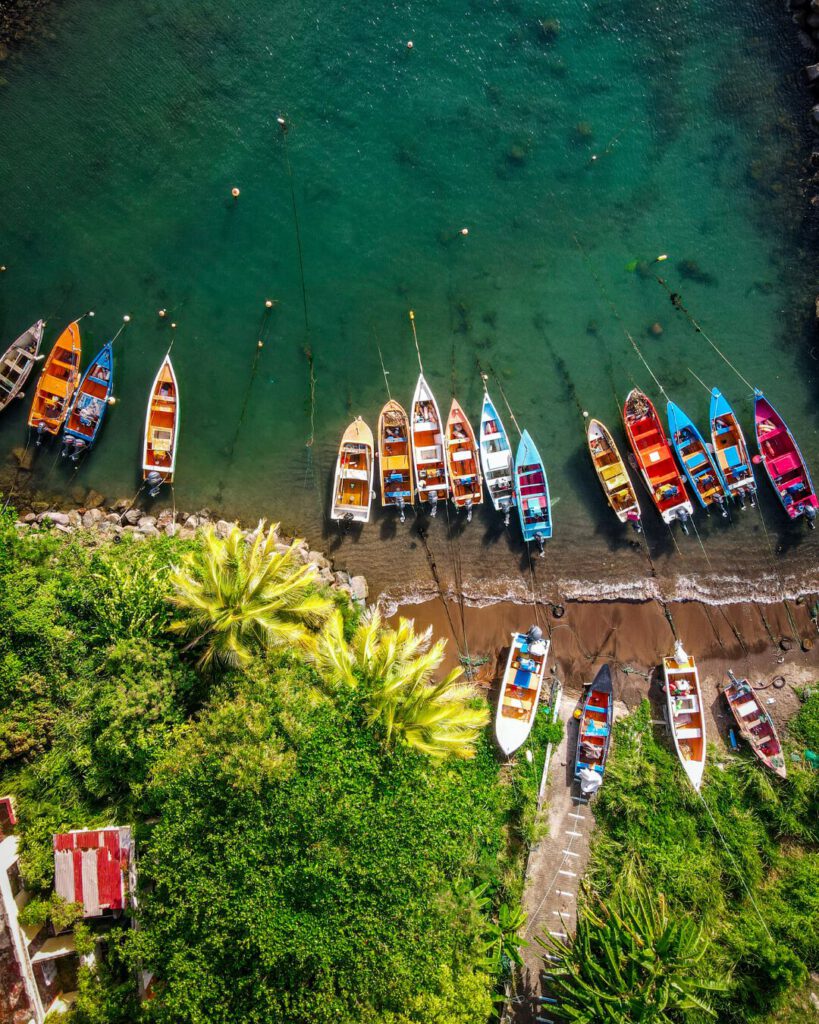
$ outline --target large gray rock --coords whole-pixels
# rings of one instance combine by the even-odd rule
[[[120,525],[122,521],[120,514],[112,512],[105,516],[105,521],[109,523]]]
[[[100,508],[90,508],[82,516],[82,527],[87,530],[93,529],[104,519],[104,514]]]
[[[138,534],[144,537],[154,537],[159,536],[159,531],[153,523],[144,523],[141,521],[137,528]]]
[[[327,558],[320,552],[315,551],[309,551],[307,561],[316,565],[320,569],[329,569],[331,564]]]
[[[124,522],[130,526],[137,526],[140,520],[143,516],[143,512],[139,509],[135,508],[130,508],[124,512],[122,518]]]
[[[156,517],[143,515],[139,519],[137,523],[138,528],[143,532],[145,527],[155,527],[157,521]]]
[[[49,521],[56,525],[65,526],[69,526],[69,516],[65,513],[53,511],[49,511],[42,514],[42,521]]]
[[[79,512],[74,510],[68,512],[68,525],[73,529],[79,529],[82,525],[82,518]]]
[[[199,517],[195,515],[189,515],[184,521],[184,527],[190,530],[195,531],[199,524]]]
[[[223,539],[228,537],[234,525],[234,524],[221,519],[215,523],[215,532],[217,536]]]
[[[350,578],[350,592],[353,600],[364,603],[368,595],[368,586],[365,577],[361,575],[357,575]]]

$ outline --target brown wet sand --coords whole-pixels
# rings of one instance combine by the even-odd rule
[[[692,602],[670,604],[666,611],[659,602],[569,602],[558,619],[549,608],[502,603],[475,609],[436,601],[400,608],[397,614],[414,619],[418,628],[432,627],[434,637],[448,636],[446,668],[457,666],[460,647],[474,660],[488,659],[477,671],[477,681],[494,701],[503,667],[510,633],[537,623],[552,636],[549,665],[565,686],[559,714],[568,728],[552,759],[543,813],[548,821],[548,834],[530,850],[524,897],[529,945],[523,949],[524,964],[504,1020],[524,1024],[551,1017],[546,1006],[538,1006],[535,997],[543,993],[543,953],[533,936],[547,932],[562,936],[573,931],[578,887],[587,864],[594,822],[593,806],[581,801],[571,774],[578,727],[572,716],[584,689],[602,663],[609,662],[613,667],[616,718],[626,714],[648,695],[656,722],[662,721],[664,704],[656,667],[672,649],[676,633],[699,666],[709,744],[726,747],[732,720],[719,693],[728,668],[752,680],[777,726],[782,730],[801,703],[794,689],[815,682],[819,676],[819,644],[812,646],[818,632],[810,617],[809,603],[708,605]]]

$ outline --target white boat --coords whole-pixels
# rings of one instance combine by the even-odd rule
[[[170,357],[166,354],[152,385],[146,413],[142,464],[143,480],[148,484],[150,497],[156,497],[163,483],[173,483],[174,478],[180,416],[179,388]]]
[[[497,741],[504,755],[509,756],[523,744],[531,732],[539,704],[546,664],[550,645],[536,626],[526,634],[514,632],[511,636],[511,644],[498,701],[495,726]]]
[[[413,461],[418,499],[420,503],[429,502],[430,515],[435,515],[439,501],[447,501],[449,494],[449,479],[444,455],[442,423],[438,406],[422,372],[418,379],[412,403],[411,416]]]
[[[515,504],[514,475],[514,459],[507,433],[490,397],[485,390],[481,414],[479,434],[480,456],[483,475],[490,498],[496,510],[504,513],[508,525],[510,510]]]
[[[686,653],[680,641],[676,642],[673,656],[663,658],[663,667],[668,719],[675,750],[694,789],[699,792],[702,783],[706,758],[706,739],[705,720],[698,672],[693,658]]]
[[[372,501],[373,454],[374,450],[372,430],[358,416],[345,430],[340,444],[335,473],[332,503],[330,515],[331,519],[365,523],[369,521]]]

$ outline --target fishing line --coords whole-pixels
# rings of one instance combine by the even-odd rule
[[[261,353],[267,340],[267,334],[270,323],[270,310],[265,309],[257,333],[257,342],[251,369],[251,374],[246,388],[240,413],[232,440],[228,450],[228,456],[225,475],[229,474],[233,463],[236,444],[243,424],[252,390],[258,370]]]
[[[374,325],[371,325],[375,340],[381,367],[389,400],[391,401],[392,399],[391,391],[388,378],[388,372],[385,367],[377,333]]]

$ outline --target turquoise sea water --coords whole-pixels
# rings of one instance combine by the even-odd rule
[[[746,389],[670,304],[654,277],[625,272],[627,262],[669,253],[661,272],[722,349],[785,413],[817,472],[816,362],[811,358],[812,273],[800,180],[809,148],[798,127],[800,54],[787,15],[761,2],[731,7],[715,0],[657,4],[637,0],[396,4],[186,0],[131,0],[126,5],[66,0],[52,16],[51,35],[1,65],[0,240],[0,336],[10,339],[37,317],[50,316],[49,342],[66,321],[91,308],[97,316],[83,322],[86,361],[130,313],[132,322],[117,343],[118,400],[97,450],[75,475],[43,450],[32,483],[47,496],[93,486],[112,499],[135,493],[146,393],[172,334],[184,410],[175,495],[177,508],[280,520],[333,552],[336,561],[395,594],[433,589],[432,560],[443,588],[461,585],[471,596],[525,592],[530,577],[516,531],[504,535],[487,513],[462,530],[441,515],[425,535],[380,515],[362,533],[341,537],[325,520],[337,440],[353,414],[374,423],[386,395],[374,340],[379,338],[394,395],[408,405],[418,370],[406,310],[415,308],[425,369],[443,407],[453,389],[472,417],[480,411],[478,360],[500,378],[519,422],[529,428],[546,459],[555,504],[555,537],[535,574],[545,594],[622,592],[649,572],[647,559],[613,521],[587,461],[578,405],[618,428],[618,404],[635,382],[662,400],[621,329],[626,324],[669,393],[705,426],[708,396],[687,369],[723,389],[751,426]],[[666,588],[743,591],[772,572],[761,521],[748,511],[731,526],[699,517],[702,539],[678,537],[680,552],[649,512],[649,543]],[[763,512],[782,578],[815,586],[816,536],[789,527],[763,485]],[[0,420],[0,451],[25,443],[24,403]],[[304,274],[303,291],[290,185],[297,212]],[[311,416],[309,353],[316,375]],[[279,302],[265,321],[264,298]],[[253,376],[259,333],[266,339]]]

